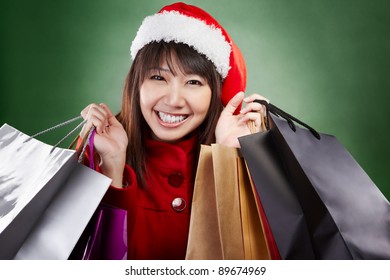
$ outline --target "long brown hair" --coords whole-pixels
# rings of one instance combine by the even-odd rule
[[[212,91],[211,101],[207,116],[196,132],[198,135],[198,144],[210,144],[215,142],[215,131],[216,125],[223,108],[221,100],[221,91],[222,81],[221,77],[217,72],[213,63],[189,46],[185,44],[171,42],[167,43],[163,42],[153,42],[144,46],[138,53],[133,62],[127,76],[123,92],[121,112],[116,116],[122,124],[127,134],[129,142],[127,150],[127,163],[132,167],[136,174],[138,182],[141,186],[145,186],[145,157],[146,153],[145,148],[145,137],[150,134],[150,129],[143,117],[140,106],[140,88],[144,80],[149,69],[160,67],[165,60],[171,72],[176,75],[173,63],[173,57],[177,57],[179,71],[188,74],[196,74],[205,78]]]

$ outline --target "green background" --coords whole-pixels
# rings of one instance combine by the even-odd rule
[[[202,7],[216,17],[228,31],[242,51],[247,61],[248,75],[247,93],[257,92],[267,97],[275,104],[308,123],[319,131],[335,135],[351,153],[386,196],[390,198],[390,180],[388,174],[390,149],[387,143],[389,123],[388,113],[390,82],[389,76],[390,60],[390,1],[332,0],[237,0],[203,1],[186,1]],[[7,123],[26,133],[31,134],[78,115],[83,108],[90,103],[106,102],[115,113],[120,107],[122,87],[130,64],[129,47],[144,16],[152,14],[171,1],[79,0],[55,1],[1,0],[0,13],[0,124]],[[71,127],[40,137],[46,143],[55,144]]]

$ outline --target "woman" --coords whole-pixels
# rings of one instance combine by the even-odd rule
[[[82,135],[93,126],[97,127],[93,145],[100,160],[98,170],[112,179],[112,185],[103,199],[103,203],[127,210],[128,214],[127,228],[128,259],[184,259],[186,251],[194,178],[200,144],[218,143],[238,148],[238,137],[250,133],[247,122],[254,122],[257,128],[261,127],[258,111],[262,109],[261,105],[252,101],[263,97],[257,94],[244,98],[244,93],[246,82],[246,71],[243,57],[227,33],[212,16],[197,7],[180,3],[176,3],[162,8],[157,14],[145,18],[131,46],[133,62],[127,76],[123,96],[121,111],[116,117],[105,104],[91,104],[80,113],[87,122],[83,130]],[[241,104],[244,100],[248,104],[241,111]]]

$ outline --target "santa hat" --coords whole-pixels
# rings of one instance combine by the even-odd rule
[[[223,77],[222,94],[222,102],[224,107],[234,95],[241,91],[245,91],[246,85],[246,68],[244,59],[240,51],[226,31],[211,15],[198,7],[179,2],[164,7],[156,14],[146,17],[142,23],[131,46],[131,55],[133,60],[140,49],[150,42],[157,41],[174,42],[187,44],[200,53],[206,56],[214,65],[217,71]]]

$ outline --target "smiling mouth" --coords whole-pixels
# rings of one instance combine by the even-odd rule
[[[165,123],[170,124],[178,124],[182,122],[188,118],[188,115],[173,115],[161,112],[157,112],[159,119]]]

